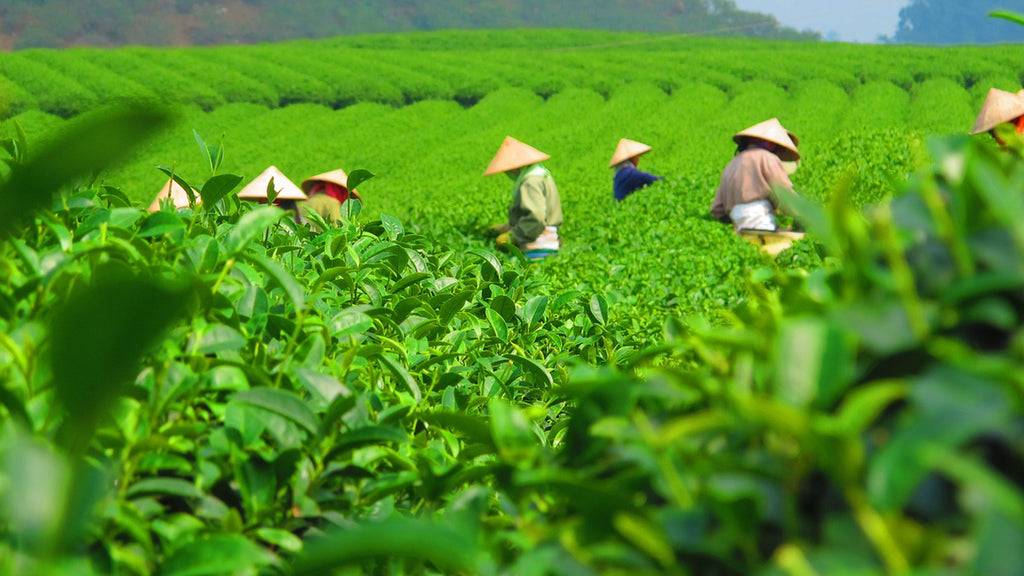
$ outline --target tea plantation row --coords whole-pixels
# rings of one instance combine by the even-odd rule
[[[119,50],[80,49],[63,51],[35,50],[0,55],[0,117],[9,117],[33,108],[67,118],[114,99],[151,99],[197,105],[207,111],[230,103],[250,103],[274,107],[297,103],[315,103],[337,108],[363,101],[399,105],[433,98],[472,103],[501,88],[520,87],[546,97],[569,88],[590,89],[606,97],[631,82],[649,83],[670,94],[697,80],[734,95],[752,81],[767,81],[794,93],[807,80],[825,80],[852,94],[865,84],[887,81],[913,94],[916,86],[929,80],[944,80],[971,90],[976,101],[992,84],[1016,89],[1024,69],[1020,47],[936,49],[913,47],[880,47],[690,38],[672,36],[545,31],[455,32],[405,36],[371,36],[257,46],[178,49],[135,48]]]
[[[751,247],[705,216],[721,170],[733,153],[732,132],[776,114],[803,138],[805,160],[795,179],[801,194],[824,200],[849,171],[856,171],[853,196],[856,205],[877,201],[889,192],[891,180],[905,177],[922,159],[919,134],[961,132],[974,116],[967,92],[946,80],[930,80],[918,86],[913,97],[888,82],[861,86],[852,97],[833,83],[813,79],[787,91],[767,82],[749,82],[730,95],[707,83],[691,83],[668,95],[652,84],[634,84],[618,89],[607,99],[590,90],[570,88],[545,100],[524,89],[499,89],[468,110],[453,102],[427,101],[397,109],[378,104],[362,104],[339,110],[307,104],[273,110],[248,104],[227,105],[209,113],[193,109],[175,129],[147,146],[127,167],[103,177],[140,203],[148,203],[167,178],[153,167],[170,165],[187,179],[204,179],[208,171],[194,150],[192,129],[227,146],[225,169],[250,178],[274,163],[296,180],[338,166],[369,169],[379,176],[364,189],[370,214],[390,213],[445,248],[487,247],[481,231],[504,217],[509,193],[507,180],[480,177],[492,153],[505,134],[513,134],[552,154],[550,165],[560,188],[566,214],[563,256],[542,267],[554,289],[591,289],[603,292],[642,343],[658,334],[667,316],[697,314],[711,317],[743,300],[745,275],[750,268],[767,262]],[[645,159],[643,167],[666,177],[666,181],[618,206],[612,200],[608,158],[618,138],[629,136],[652,144],[656,151]],[[32,137],[45,138],[46,131],[62,125],[61,119],[31,111],[16,119]],[[797,258],[801,265],[818,261],[813,250],[802,250]]]

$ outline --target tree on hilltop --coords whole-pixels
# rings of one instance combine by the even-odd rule
[[[901,43],[942,44],[965,44],[1019,42],[1024,41],[1024,28],[1008,22],[991,18],[987,15],[994,10],[1007,10],[1024,12],[1024,0],[914,0],[900,11],[899,26],[892,40]]]

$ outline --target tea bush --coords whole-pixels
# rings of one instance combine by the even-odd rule
[[[11,54],[0,60],[0,74],[14,82],[22,89],[34,95],[41,109],[54,114],[65,117],[73,116],[95,108],[99,102],[98,97],[72,78],[61,74],[45,65],[23,57],[18,54]]]
[[[89,62],[107,69],[118,75],[129,79],[136,84],[149,88],[161,101],[180,104],[195,105],[207,110],[225,104],[223,97],[204,83],[191,82],[179,72],[150,61],[137,51],[129,50],[105,51],[90,51],[82,50],[77,57],[85,59]],[[111,98],[118,96],[117,92],[105,96]]]
[[[504,87],[524,87],[544,97],[572,87],[589,89],[607,97],[628,83],[653,84],[670,93],[679,85],[695,81],[709,83],[731,94],[751,80],[766,81],[792,94],[809,80],[826,80],[853,94],[864,84],[888,81],[907,93],[928,80],[947,80],[969,90],[993,77],[1020,78],[1024,72],[1019,46],[936,48],[905,46],[864,46],[722,38],[701,38],[608,32],[602,36],[568,34],[564,31],[539,30],[535,31],[451,32],[403,36],[385,35],[293,42],[272,45],[161,49],[135,48],[116,50],[79,49],[63,52],[40,50],[0,55],[0,75],[34,98],[8,109],[7,118],[31,106],[65,117],[111,99],[135,97],[141,87],[167,101],[194,104],[208,110],[228,102],[268,103],[273,106],[312,102],[336,108],[364,100],[395,105],[437,98],[472,103]],[[111,74],[130,79],[122,88],[110,81]]]
[[[32,51],[24,53],[25,57],[40,62],[64,75],[73,77],[77,82],[107,103],[119,100],[132,101],[157,99],[156,92],[127,77],[116,73],[105,67],[91,63],[83,58],[76,57],[74,51]]]

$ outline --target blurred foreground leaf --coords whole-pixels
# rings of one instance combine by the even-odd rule
[[[137,146],[170,124],[172,117],[167,111],[157,108],[135,105],[111,109],[86,116],[76,121],[50,142],[29,157],[27,161],[14,166],[7,181],[0,185],[0,203],[5,207],[0,213],[0,234],[7,234],[14,225],[38,210],[48,207],[54,194],[65,186],[109,168],[130,156]]]
[[[340,529],[323,537],[306,542],[306,552],[299,557],[294,567],[295,576],[325,574],[328,570],[370,560],[384,560],[398,557],[432,563],[442,569],[462,571],[473,574],[479,573],[482,565],[481,556],[477,550],[477,544],[470,531],[456,524],[448,525],[434,522],[395,517],[380,523],[362,525],[349,529]]]
[[[1020,25],[1024,25],[1024,16],[1015,12],[1004,10],[999,10],[988,13],[990,17],[1005,20]]]
[[[168,328],[181,317],[185,309],[187,288],[163,280],[107,270],[96,281],[77,290],[56,311],[51,321],[51,358],[56,400],[63,408],[65,416],[60,435],[62,444],[72,452],[80,452],[87,446],[94,430],[115,400],[135,377],[141,358],[161,339]]]
[[[257,568],[268,566],[276,561],[274,556],[256,544],[237,534],[224,534],[193,542],[179,549],[166,563],[160,573],[165,576],[213,576],[227,574],[255,574]]]

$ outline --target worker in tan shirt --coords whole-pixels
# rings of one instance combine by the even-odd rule
[[[799,139],[783,127],[778,119],[772,119],[749,128],[735,135],[734,140],[738,146],[736,155],[724,170],[718,190],[710,210],[712,217],[724,222],[731,222],[737,231],[748,230],[777,231],[778,227],[776,213],[778,206],[774,191],[777,188],[794,189],[789,175],[795,170],[801,157],[798,148]]]

